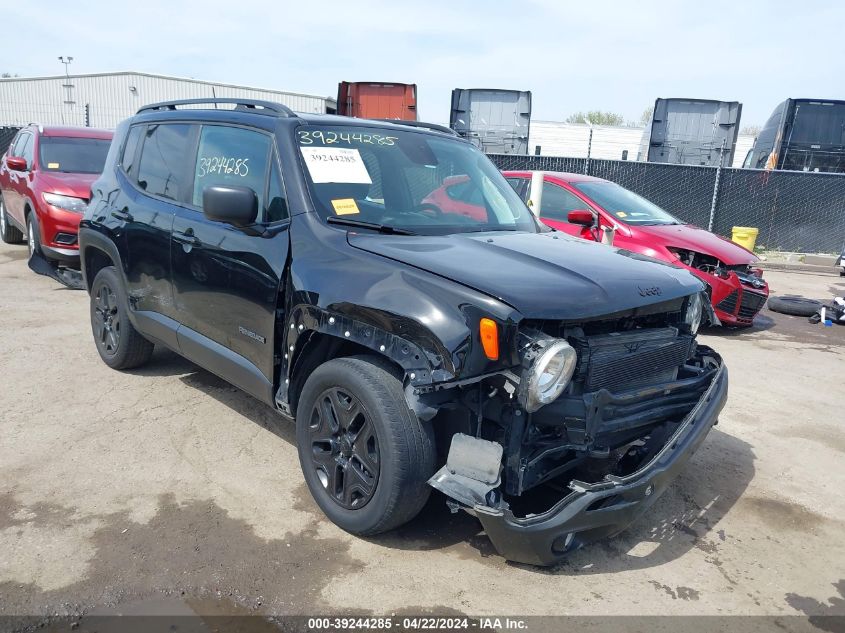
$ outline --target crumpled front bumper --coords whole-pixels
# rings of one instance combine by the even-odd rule
[[[710,386],[667,443],[651,461],[637,471],[625,477],[608,477],[594,484],[572,483],[573,491],[546,512],[522,518],[515,517],[509,509],[496,509],[476,504],[474,511],[495,548],[506,559],[527,564],[550,565],[559,561],[569,552],[587,543],[619,533],[650,508],[681,470],[715,423],[726,401],[728,386],[727,369],[723,364],[718,370]]]
[[[751,325],[755,317],[763,307],[769,295],[769,288],[767,282],[760,277],[755,287],[745,283],[733,272],[725,279],[699,270],[688,269],[710,286],[711,302],[717,316],[724,326],[744,326]]]

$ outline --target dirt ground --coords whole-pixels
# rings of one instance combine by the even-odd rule
[[[719,423],[683,473],[648,515],[619,537],[582,549],[556,568],[542,569],[508,563],[495,553],[473,517],[450,514],[438,495],[412,524],[379,538],[359,539],[342,532],[323,517],[311,499],[300,475],[292,427],[263,405],[168,351],[158,349],[150,366],[121,374],[101,363],[90,336],[87,295],[28,271],[25,246],[0,246],[0,615],[141,612],[157,605],[185,605],[188,613],[311,614],[315,613],[580,614],[845,614],[845,435],[843,429],[845,327],[826,328],[764,310],[753,329],[709,331],[701,338],[723,355],[730,369],[730,397]],[[772,272],[767,273],[774,294],[795,293],[818,298],[845,293],[845,281],[836,276]]]

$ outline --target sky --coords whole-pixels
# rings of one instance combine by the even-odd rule
[[[845,99],[845,1],[717,0],[685,1],[618,0],[522,0],[518,2],[442,0],[408,2],[385,0],[282,2],[215,0],[188,2],[153,0],[128,3],[97,0],[75,3],[48,1],[15,4],[4,0],[4,24],[21,26],[4,29],[4,53],[0,71],[27,76],[58,75],[65,71],[57,56],[74,56],[71,74],[131,70],[335,97],[339,80],[417,83],[419,119],[447,123],[452,88],[495,88],[532,90],[534,120],[563,120],[575,111],[609,110],[636,122],[657,97],[688,97],[743,102],[742,126],[763,124],[778,103],[788,97]]]

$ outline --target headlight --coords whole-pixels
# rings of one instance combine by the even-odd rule
[[[689,327],[692,334],[695,335],[699,328],[701,320],[703,308],[703,302],[701,292],[691,296],[688,299],[686,310],[684,317],[684,321]]]
[[[44,200],[49,204],[67,211],[78,213],[84,213],[87,206],[85,199],[74,197],[51,193],[42,193]]]
[[[565,340],[549,339],[537,343],[545,346],[532,361],[530,365],[524,372],[520,387],[521,400],[524,408],[529,412],[535,411],[558,398],[570,381],[574,372],[577,360],[577,355],[575,351]]]

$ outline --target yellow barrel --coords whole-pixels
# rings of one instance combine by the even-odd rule
[[[759,229],[754,227],[746,227],[734,226],[732,229],[732,241],[742,246],[750,251],[753,251],[758,233],[759,233]]]

